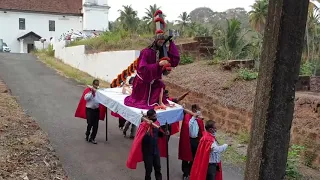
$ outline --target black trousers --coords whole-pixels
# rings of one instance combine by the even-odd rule
[[[128,120],[125,124],[123,131],[125,133],[126,133],[130,126],[131,124],[131,131],[130,136],[134,137],[136,132],[136,126],[130,122]]]
[[[209,163],[207,173],[206,180],[215,180],[216,173],[217,169],[217,164],[215,163]]]
[[[155,179],[158,180],[162,180],[161,167],[160,155],[159,154],[155,155],[156,154],[152,154],[148,153],[150,154],[144,154],[143,157],[145,168],[145,180],[151,180],[152,167],[153,169],[154,167],[155,175]]]
[[[91,141],[92,139],[93,141],[96,137],[97,131],[98,131],[99,121],[100,111],[99,113],[99,108],[96,109],[86,108],[87,125],[87,127],[86,136],[90,136]],[[92,128],[92,131],[91,136],[90,134]]]
[[[183,176],[185,177],[190,176],[191,169],[192,167],[193,161],[182,161],[182,166]],[[199,143],[199,138],[190,138],[190,142],[192,155],[193,159],[194,160],[196,153]]]
[[[119,118],[119,128],[123,128],[125,124],[126,120],[122,118]]]

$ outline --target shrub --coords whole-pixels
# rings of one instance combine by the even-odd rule
[[[181,54],[180,57],[180,65],[190,64],[194,62],[191,56],[186,54]]]
[[[238,74],[238,79],[242,79],[243,80],[248,81],[252,80],[257,79],[258,75],[258,72],[256,72],[253,70],[248,69],[244,68],[240,68],[242,69],[239,69]]]
[[[315,68],[314,64],[310,62],[303,62],[305,63],[301,64],[300,69],[300,75],[310,76],[312,75]]]
[[[54,53],[53,46],[51,43],[49,46],[48,44],[48,47],[45,51],[46,55],[51,56],[49,57],[54,57]]]
[[[300,154],[304,151],[304,146],[292,145],[289,150],[288,155],[287,161],[286,174],[287,178],[292,179],[298,179],[302,176],[299,171],[300,158]]]

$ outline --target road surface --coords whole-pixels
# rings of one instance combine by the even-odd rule
[[[84,88],[73,80],[65,78],[61,76],[38,60],[32,55],[26,54],[0,53],[0,76],[12,91],[13,95],[17,97],[19,103],[29,116],[34,118],[43,130],[48,133],[50,141],[57,152],[70,179],[75,180],[139,180],[144,179],[144,170],[143,163],[140,163],[137,170],[133,170],[127,169],[125,164],[132,141],[123,137],[117,126],[117,120],[109,115],[108,131],[109,141],[105,142],[105,122],[100,122],[99,131],[97,137],[98,145],[87,143],[84,139],[84,135],[86,127],[86,121],[80,119],[74,118],[74,113],[78,102]],[[178,137],[171,137],[169,148],[170,158],[170,180],[180,180],[182,175],[181,170],[181,162],[177,159],[178,143]],[[243,178],[238,169],[229,165],[224,165],[224,180],[239,180]],[[166,166],[165,159],[162,159],[162,167],[163,179],[166,179]]]

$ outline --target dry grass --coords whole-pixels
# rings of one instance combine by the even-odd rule
[[[205,94],[213,98],[218,100],[222,105],[232,106],[248,110],[252,110],[255,93],[256,84],[256,80],[248,81],[235,80],[238,76],[237,72],[226,71],[222,71],[218,65],[208,65],[208,62],[203,60],[204,61],[197,61],[191,64],[181,65],[174,69],[168,76],[163,78],[167,81],[178,85],[184,88],[197,92]]]
[[[34,53],[38,58],[40,60],[48,66],[54,69],[60,74],[65,77],[70,78],[71,78],[82,84],[86,85],[90,85],[95,78],[86,73],[79,70],[70,66],[55,58],[47,55],[45,52],[34,52]],[[100,86],[103,87],[110,87],[110,84],[107,82],[100,79]]]
[[[25,179],[62,179],[68,179],[49,141],[47,136],[40,128],[34,120],[26,116],[13,97],[9,94],[7,88],[0,79],[0,179],[12,180]]]

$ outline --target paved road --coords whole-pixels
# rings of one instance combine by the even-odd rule
[[[84,88],[72,80],[60,76],[53,70],[47,67],[30,54],[14,54],[0,53],[0,78],[4,80],[18,100],[21,106],[25,109],[26,113],[35,119],[44,131],[48,133],[49,137],[61,160],[65,169],[72,180],[140,180],[144,178],[144,171],[143,164],[139,165],[137,170],[128,170],[125,165],[127,156],[131,145],[131,140],[123,138],[117,127],[117,120],[109,116],[109,141],[105,142],[105,122],[100,122],[99,132],[97,136],[98,145],[90,144],[84,141],[84,134],[86,125],[85,121],[73,117],[79,99]],[[177,180],[181,179],[181,162],[177,160],[178,137],[173,137],[170,141],[170,160],[171,180]],[[224,174],[225,180],[234,180],[243,179],[236,168],[224,165]],[[162,160],[163,176],[166,177],[165,158]]]

